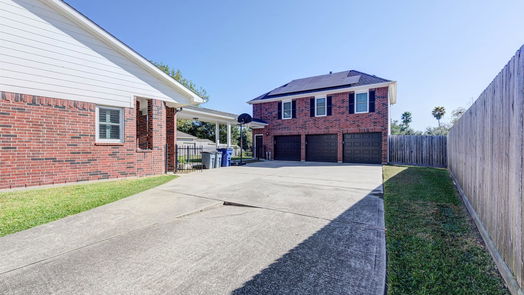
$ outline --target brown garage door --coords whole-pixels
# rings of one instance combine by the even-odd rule
[[[337,162],[337,153],[338,139],[336,134],[324,134],[320,135],[306,135],[306,161],[331,162]]]
[[[381,157],[382,153],[382,133],[352,133],[350,134],[344,134],[343,161],[349,163],[367,163],[380,164],[382,161]]]
[[[274,160],[295,161],[300,161],[301,145],[301,135],[292,135],[288,136],[274,136]]]

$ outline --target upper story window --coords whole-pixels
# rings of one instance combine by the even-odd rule
[[[357,92],[355,95],[355,113],[365,113],[369,112],[369,98],[367,90],[366,92]]]
[[[319,98],[315,98],[315,115],[316,117],[325,116],[327,115],[327,101],[325,97],[317,97]]]
[[[101,142],[123,142],[123,110],[119,108],[100,106],[96,106],[96,141]]]
[[[290,119],[293,117],[292,106],[292,101],[285,101],[283,102],[282,103],[282,119]]]

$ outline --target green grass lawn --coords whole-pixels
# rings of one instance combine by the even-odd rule
[[[167,182],[177,177],[173,175],[163,175],[152,177],[81,184],[42,189],[23,190],[0,193],[0,237],[46,223],[124,198],[146,190]]]
[[[509,294],[490,255],[485,247],[477,230],[460,200],[446,169],[397,166],[384,166],[384,194],[388,261],[387,282],[389,295],[410,294],[476,294]]]

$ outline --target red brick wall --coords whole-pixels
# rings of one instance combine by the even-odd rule
[[[376,88],[376,107],[375,112],[371,113],[357,114],[349,114],[349,109],[348,92],[332,94],[332,115],[324,117],[310,117],[310,96],[297,99],[297,118],[285,120],[278,119],[278,102],[271,102],[256,104],[253,105],[253,118],[261,119],[269,123],[264,129],[254,129],[252,134],[262,134],[264,144],[267,150],[272,152],[273,148],[273,136],[280,135],[302,135],[301,159],[305,161],[305,135],[312,134],[338,134],[338,161],[342,161],[342,154],[343,150],[342,135],[348,133],[382,132],[382,159],[384,163],[387,162],[387,147],[388,125],[389,120],[388,116],[388,87]]]
[[[75,101],[1,92],[0,103],[0,188],[5,188],[71,182],[112,178],[161,174],[165,171],[166,115],[164,103],[157,100],[152,100],[153,138],[154,145],[152,150],[144,151],[137,150],[136,129],[136,111],[132,108],[124,108],[124,117],[125,125],[124,144],[95,144],[95,104]]]
[[[166,108],[164,102],[152,99],[148,107],[148,113],[151,115],[148,121],[150,132],[148,132],[148,141],[153,146],[147,150],[136,149],[136,158],[137,176],[154,175],[166,172],[165,157],[166,131]],[[133,134],[130,134],[129,139],[133,138],[133,142],[136,146],[136,135],[133,129]],[[133,122],[136,118],[132,118]],[[126,137],[126,142],[128,141]]]
[[[141,149],[149,149],[153,146],[152,143],[151,138],[149,135],[149,129],[150,127],[148,123],[148,116],[152,116],[152,109],[149,105],[151,100],[146,100],[148,105],[147,109],[147,113],[142,113],[140,110],[141,104],[140,106],[140,101],[137,100],[135,103],[136,115],[136,126],[137,142],[137,146]]]
[[[168,159],[168,168],[167,166],[168,171],[175,171],[175,157],[176,151],[175,153],[176,143],[176,131],[177,127],[176,116],[177,111],[173,108],[167,107],[166,110],[166,136],[168,151],[167,155]]]

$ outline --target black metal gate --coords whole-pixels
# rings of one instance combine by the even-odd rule
[[[202,157],[203,147],[187,146],[180,146],[176,145],[176,158],[175,172],[179,173],[184,172],[201,171],[203,168]]]

